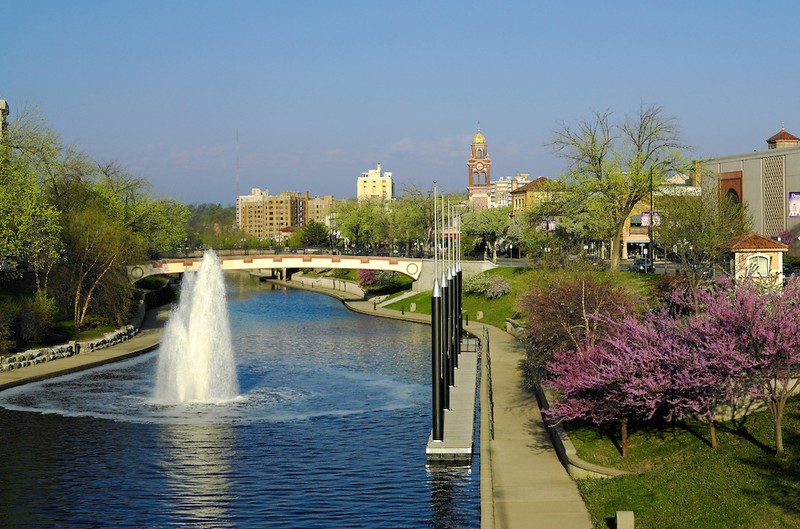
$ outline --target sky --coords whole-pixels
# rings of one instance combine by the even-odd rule
[[[189,203],[234,203],[237,187],[243,195],[253,188],[355,198],[357,176],[379,164],[393,175],[396,189],[430,189],[435,181],[443,192],[466,191],[471,138],[481,126],[492,162],[492,180],[520,173],[557,178],[565,172],[565,164],[548,145],[555,130],[588,118],[596,111],[610,110],[618,122],[644,105],[661,105],[666,116],[674,117],[693,158],[721,156],[766,149],[765,140],[784,127],[800,137],[800,64],[795,37],[800,5],[730,0],[520,2],[344,0],[220,1],[4,0],[0,42],[0,98],[9,101],[12,119],[23,109],[36,109],[65,142],[104,162],[117,161],[134,174],[149,179],[156,194]]]

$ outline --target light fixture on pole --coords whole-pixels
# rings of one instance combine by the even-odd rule
[[[648,257],[652,262],[655,268],[655,260],[653,252],[653,226],[655,218],[653,207],[653,165],[651,162],[650,169],[649,182],[650,204],[650,216],[648,224],[648,238],[649,244]]]

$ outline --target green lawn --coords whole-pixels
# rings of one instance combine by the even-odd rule
[[[519,316],[514,307],[517,296],[537,284],[545,284],[554,280],[556,276],[569,272],[559,271],[538,270],[524,267],[499,267],[485,273],[503,277],[508,281],[512,289],[510,293],[493,300],[487,300],[483,295],[464,295],[463,300],[464,313],[469,317],[470,323],[478,321],[477,316],[478,311],[483,312],[483,317],[480,322],[492,325],[504,329],[507,318],[515,318]],[[627,286],[649,300],[652,296],[652,287],[656,276],[643,274],[624,273],[610,275],[614,281]],[[386,308],[399,311],[403,308],[408,310],[410,303],[417,303],[417,312],[426,314],[430,314],[430,291],[425,291],[396,303],[388,304]]]
[[[772,418],[767,411],[757,412],[747,418],[740,429],[730,423],[723,423],[718,430],[719,449],[710,448],[707,426],[703,423],[686,423],[658,428],[643,428],[630,435],[628,461],[621,459],[615,440],[593,426],[567,430],[581,457],[590,462],[641,472],[636,475],[604,479],[580,480],[579,486],[598,528],[611,527],[607,522],[619,510],[631,510],[635,513],[637,529],[674,528],[712,529],[723,528],[800,528],[800,398],[795,398],[788,404],[784,421],[784,439],[787,455],[778,459],[773,454]]]

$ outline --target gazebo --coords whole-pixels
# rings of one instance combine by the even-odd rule
[[[737,282],[749,277],[761,281],[779,285],[783,285],[783,256],[788,250],[788,245],[768,238],[754,232],[750,232],[736,237],[718,246],[718,248],[725,251],[723,262],[727,264],[728,272],[734,276]]]

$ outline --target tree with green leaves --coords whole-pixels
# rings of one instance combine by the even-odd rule
[[[620,246],[625,222],[635,206],[649,196],[650,188],[659,189],[669,168],[674,165],[680,152],[684,147],[680,141],[678,128],[674,118],[665,116],[661,106],[641,104],[637,115],[627,117],[619,126],[612,123],[611,111],[595,112],[591,118],[581,121],[575,126],[564,125],[554,132],[551,144],[556,154],[568,161],[568,170],[564,180],[564,191],[555,198],[561,215],[577,219],[599,238],[610,241],[611,270],[619,270]]]
[[[14,274],[20,266],[26,264],[33,268],[37,290],[46,292],[49,273],[59,256],[61,227],[60,222],[60,212],[47,201],[36,174],[27,159],[4,144],[0,146],[0,262],[4,263],[3,270]]]
[[[723,251],[719,245],[751,230],[752,220],[745,205],[734,202],[727,196],[720,196],[716,187],[708,186],[702,189],[700,196],[668,196],[660,197],[659,202],[662,213],[661,222],[654,227],[656,238],[660,245],[673,254],[682,265],[686,274],[686,283],[694,300],[704,279],[704,271],[713,269],[720,261]]]
[[[476,212],[465,214],[463,220],[462,229],[467,235],[479,237],[492,252],[492,262],[497,262],[497,244],[506,234],[511,223],[511,219],[510,215],[511,211],[511,207],[498,207]]]
[[[320,247],[329,245],[329,231],[326,225],[323,223],[311,220],[300,230],[300,241],[302,245]]]
[[[151,192],[151,185],[146,179],[134,176],[115,162],[99,164],[94,186],[99,199],[103,202],[110,215],[124,226],[143,240],[149,253],[154,254],[175,249],[186,239],[186,226],[190,213],[187,207],[175,201],[153,196]]]
[[[343,236],[349,240],[351,245],[358,247],[377,244],[385,240],[388,236],[389,221],[386,207],[383,201],[366,200],[359,202],[350,199],[337,206],[337,219],[339,228]]]

